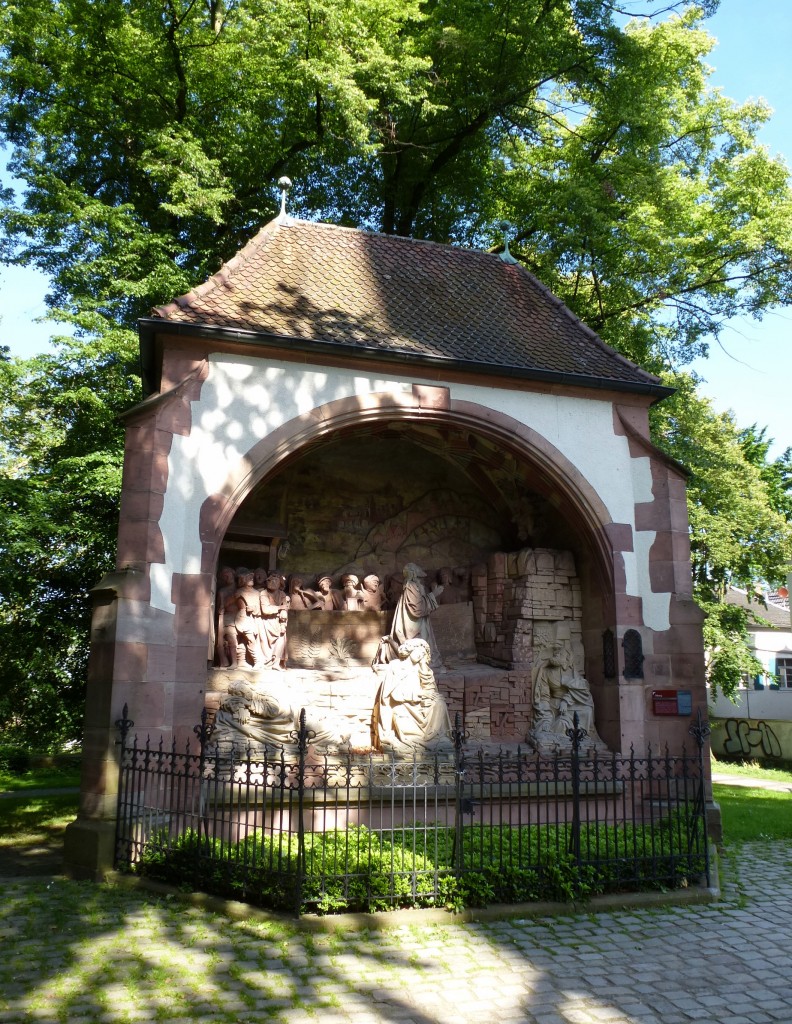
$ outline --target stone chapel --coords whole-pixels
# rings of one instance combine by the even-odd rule
[[[472,741],[490,746],[537,739],[536,664],[550,646],[562,647],[586,689],[592,731],[603,750],[681,749],[694,713],[706,705],[701,613],[692,600],[684,470],[652,445],[647,410],[670,393],[659,381],[611,349],[523,267],[498,255],[292,218],[283,212],[203,285],[155,310],[139,324],[144,399],[125,414],[126,444],[116,570],[95,586],[81,809],[67,833],[66,861],[73,874],[95,876],[110,865],[115,798],[116,723],[125,705],[138,733],[188,739],[204,707],[217,714],[237,673],[270,672],[295,706],[305,702],[347,719],[346,743],[364,750],[370,740],[371,668],[410,566],[417,567],[437,607],[432,614],[441,695]],[[278,653],[265,660],[223,594],[236,592],[241,577],[248,593],[279,593],[272,634]]]

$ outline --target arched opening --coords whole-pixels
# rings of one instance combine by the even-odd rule
[[[601,729],[606,740],[618,731],[603,669],[602,633],[614,623],[613,557],[603,529],[610,522],[601,502],[563,457],[524,426],[506,418],[481,417],[469,406],[433,411],[401,405],[396,408],[341,410],[307,431],[302,423],[285,427],[282,437],[268,439],[247,456],[245,467],[213,503],[213,524],[204,519],[204,543],[212,539],[215,572],[223,566],[275,569],[286,577],[298,576],[312,586],[321,575],[330,575],[337,584],[344,573],[378,575],[393,604],[392,586],[406,562],[418,563],[433,582],[441,571],[451,569],[459,601],[471,604],[471,652],[478,661],[505,669],[520,667],[530,675],[530,658],[511,650],[491,621],[498,616],[513,633],[515,615],[538,619],[568,616],[596,702],[605,709]],[[570,607],[554,611],[550,597],[542,608],[516,610],[488,592],[480,615],[481,591],[499,588],[494,560],[529,550],[566,556],[559,572],[571,577],[562,598]],[[545,579],[547,592],[557,585],[558,573]]]

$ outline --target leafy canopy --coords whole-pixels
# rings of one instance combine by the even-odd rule
[[[111,559],[122,446],[114,415],[139,394],[133,332],[136,318],[206,279],[275,213],[274,182],[286,172],[296,183],[289,203],[297,214],[457,244],[496,247],[507,229],[513,252],[610,343],[648,369],[663,369],[703,351],[725,317],[790,302],[791,205],[787,169],[755,142],[768,110],[761,102],[736,105],[709,86],[706,58],[714,42],[703,28],[706,9],[672,1],[654,17],[630,20],[604,0],[209,0],[8,0],[0,10],[0,135],[22,192],[0,195],[0,260],[42,269],[52,280],[49,307],[75,334],[51,356],[3,365],[0,380],[0,485],[11,512],[0,525],[0,630],[14,653],[2,668],[4,708],[19,708],[32,683],[52,694],[80,686],[85,665],[85,594]],[[705,532],[694,511],[699,574],[747,572],[743,542],[709,520]],[[788,515],[788,464],[774,482],[763,477],[766,529],[776,507]],[[742,442],[762,464],[761,432]],[[785,545],[777,539],[768,550],[779,556]]]
[[[768,460],[770,440],[755,426],[740,431],[730,413],[716,413],[710,400],[697,395],[693,378],[680,374],[666,378],[678,391],[653,410],[655,438],[662,449],[690,470],[687,492],[695,596],[707,615],[704,628],[710,686],[730,696],[735,693],[742,673],[755,674],[763,669],[749,649],[748,623],[761,618],[761,598],[756,601],[756,612],[725,602],[730,585],[753,595],[761,584],[777,585],[784,582],[792,559],[792,448],[773,461]]]

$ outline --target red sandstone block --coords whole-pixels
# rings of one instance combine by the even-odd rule
[[[674,546],[674,535],[668,530],[658,531],[650,550],[650,559],[655,559],[659,561],[674,561],[674,556],[673,552]]]
[[[150,645],[148,649],[148,659],[146,677],[147,681],[166,682],[172,682],[175,676],[175,666],[176,650],[175,646]]]
[[[169,341],[163,352],[161,384],[161,393],[165,393],[184,381],[189,376],[199,370],[204,371],[197,374],[199,381],[205,378],[208,373],[208,365],[205,352],[193,342],[181,338],[178,342]]]
[[[148,563],[165,563],[164,541],[159,525],[148,521],[120,521],[117,554],[117,561],[118,565]]]
[[[450,389],[447,387],[442,387],[412,384],[412,393],[417,400],[419,407],[428,409],[439,410],[450,410]]]
[[[168,455],[162,452],[151,452],[135,450],[126,452],[122,477],[122,492],[129,490],[155,491],[164,494],[167,488],[168,474]]]
[[[169,454],[173,440],[171,432],[161,430],[157,425],[156,416],[152,413],[148,419],[138,419],[133,423],[127,425],[125,432],[125,453],[140,452],[153,452]]]
[[[113,669],[113,679],[117,682],[138,682],[145,678],[148,655],[148,646],[141,643],[128,643],[120,642],[115,645]]]
[[[683,596],[673,596],[670,602],[669,614],[670,621],[672,625],[684,624],[698,624],[703,623],[704,617],[704,613],[698,605],[691,597]]]
[[[667,504],[661,501],[652,501],[654,502],[639,503],[635,504],[636,531],[666,531],[670,529],[670,512]]]
[[[158,426],[164,431],[168,432],[172,435],[189,436],[192,426],[192,410],[186,396],[178,395],[166,400],[160,407],[158,411]]]
[[[632,527],[628,524],[623,524],[611,523],[605,525],[603,529],[613,550],[616,551],[634,551]]]
[[[617,621],[620,625],[627,626],[643,626],[642,602],[641,598],[624,594],[616,594],[616,613]]]
[[[669,502],[670,516],[670,526],[672,531],[687,534],[689,523],[688,513],[686,500],[672,500]]]
[[[207,646],[205,642],[202,646],[195,646],[191,647],[179,645],[175,662],[174,678],[178,683],[191,682],[202,686],[207,673],[209,663]]]
[[[120,518],[128,520],[149,520],[159,522],[164,503],[164,495],[156,492],[128,490],[122,493],[120,513]]]
[[[129,703],[131,717],[135,720],[135,730],[140,738],[147,734],[155,735],[158,741],[159,735],[169,729],[172,718],[172,693],[170,685],[154,681],[149,681],[138,685]]]
[[[652,591],[656,593],[673,593],[675,589],[675,576],[674,571],[675,567],[673,562],[663,562],[654,560],[650,554],[650,582]]]
[[[664,504],[668,500],[669,494],[669,471],[666,464],[656,459],[651,459],[652,485],[652,491],[655,501]]]

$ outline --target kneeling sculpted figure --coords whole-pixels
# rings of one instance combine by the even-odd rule
[[[530,737],[540,746],[566,747],[571,743],[567,733],[574,725],[574,714],[578,715],[578,728],[585,730],[587,745],[603,745],[597,733],[594,720],[594,704],[588,682],[576,668],[570,644],[560,638],[542,647],[533,670],[533,703],[534,719]]]
[[[438,690],[431,664],[431,651],[428,643],[422,638],[413,638],[402,643],[398,649],[398,659],[389,663],[376,697],[373,718],[373,736],[375,744],[379,749],[401,752],[417,752],[421,750],[433,750],[451,747],[451,723],[446,705]]]

